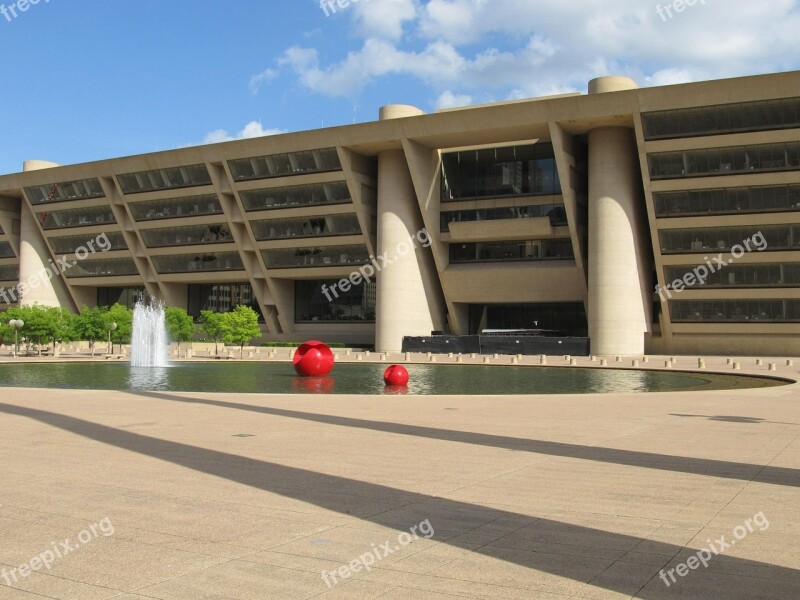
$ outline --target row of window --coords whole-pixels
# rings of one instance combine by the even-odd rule
[[[454,152],[444,154],[442,158],[441,199],[447,201],[491,197],[535,195],[552,195],[562,193],[555,162],[552,144],[543,142],[536,144]]]
[[[0,281],[10,281],[19,282],[19,264],[13,264],[11,265],[0,265]]]
[[[800,142],[789,142],[720,148],[702,149],[654,153],[648,155],[650,177],[655,180],[680,178],[684,177],[725,175],[735,173],[743,173],[785,170],[795,170],[800,168]]]
[[[720,189],[662,192],[653,194],[657,217],[686,216],[712,214],[724,214],[793,211],[800,210],[800,185],[783,185],[779,186],[747,187]]]
[[[187,312],[196,319],[200,317],[201,311],[206,310],[223,313],[228,312],[239,305],[249,305],[259,314],[260,319],[263,319],[252,289],[249,283],[231,283],[229,284],[188,284],[188,293]],[[146,295],[145,287],[97,287],[97,305],[103,307],[111,306],[117,303],[132,309],[138,300]]]
[[[130,203],[129,206],[134,219],[138,221],[145,221],[220,214],[224,212],[216,194],[196,196]]]
[[[784,99],[720,105],[644,113],[642,116],[645,140],[698,136],[739,132],[785,129],[800,127],[800,98]]]
[[[767,264],[732,264],[708,274],[706,279],[702,282],[697,282],[687,287],[701,288],[706,287],[727,288],[750,287],[795,287],[800,286],[800,263],[771,263]],[[683,279],[685,275],[693,273],[697,265],[667,266],[665,272],[667,282],[672,282]]]
[[[544,204],[542,205],[535,205],[464,210],[442,212],[440,216],[440,225],[442,233],[449,231],[449,224],[455,222],[468,222],[543,217],[549,217],[551,226],[558,226],[567,225],[566,211],[563,204]]]
[[[342,245],[336,246],[270,249],[261,250],[264,260],[268,268],[289,268],[346,265],[362,265],[371,261],[366,246],[362,245]]]
[[[258,241],[264,240],[290,238],[301,238],[331,236],[352,235],[360,234],[361,230],[357,216],[353,214],[332,215],[265,220],[252,222],[251,224],[254,235]]]
[[[147,229],[141,231],[145,245],[150,248],[226,243],[233,241],[233,237],[226,224],[211,224],[172,228]]]
[[[714,323],[737,322],[772,322],[777,323],[800,322],[800,300],[792,299],[785,300],[730,300],[708,301],[670,301],[670,312],[671,320],[676,323],[687,322],[707,322]]]
[[[118,175],[117,179],[124,194],[131,194],[187,187],[210,185],[212,180],[205,164],[187,166],[161,169]]]
[[[98,178],[91,179],[79,180],[46,185],[35,186],[25,188],[26,194],[31,204],[45,204],[55,202],[69,201],[86,199],[104,197],[104,193]]]
[[[44,230],[50,230],[93,226],[117,223],[110,206],[98,206],[86,208],[47,212],[37,214]]]
[[[233,160],[228,162],[232,174],[235,180],[243,181],[310,173],[341,170],[341,165],[336,148],[326,148],[317,150],[293,152]]]
[[[50,238],[49,242],[55,254],[74,254],[77,248],[86,247],[88,242],[94,238],[88,236],[67,236],[63,237]],[[107,250],[104,242],[104,246],[100,249],[105,251],[126,250],[128,247],[121,232],[108,232],[104,234],[108,241],[108,245]],[[96,249],[99,246],[95,245]]]
[[[351,202],[350,193],[346,181],[327,183],[264,189],[239,192],[246,212],[322,204],[339,204]]]
[[[360,322],[375,322],[376,290],[377,285],[375,281],[367,282],[362,281],[359,285],[350,286],[346,292],[338,288],[338,280],[304,280],[295,282],[295,322],[343,321]]]
[[[800,249],[800,225],[782,225],[756,226],[750,226],[660,230],[659,234],[661,250],[663,254],[726,252],[735,249],[738,254],[740,247],[743,252],[786,250]]]
[[[456,244],[450,244],[449,249],[450,263],[500,262],[573,259],[574,256],[571,239],[561,239],[496,242],[487,242]]]

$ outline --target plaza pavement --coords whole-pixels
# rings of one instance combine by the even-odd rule
[[[714,392],[506,397],[259,395],[103,392],[0,388],[0,600],[303,599],[451,600],[455,598],[508,599],[800,599],[800,385]],[[741,358],[741,372],[797,377],[800,370],[785,360]],[[691,557],[723,537],[729,547],[698,565]],[[732,372],[727,359],[708,357],[705,369]],[[66,541],[71,550],[46,568],[41,563]],[[675,368],[697,367],[697,357],[679,360]],[[653,358],[645,365],[663,368],[669,357]],[[569,364],[571,358],[553,357],[547,363]],[[20,565],[40,567],[23,577]]]

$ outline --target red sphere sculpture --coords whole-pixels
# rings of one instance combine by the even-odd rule
[[[407,369],[399,365],[392,365],[385,370],[384,375],[384,381],[386,385],[397,386],[404,386],[408,384],[409,376]]]
[[[298,375],[303,376],[323,376],[327,375],[332,371],[334,364],[334,356],[330,348],[322,342],[316,341],[308,341],[300,346],[295,353],[293,359],[293,365]]]

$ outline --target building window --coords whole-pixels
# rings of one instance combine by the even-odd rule
[[[146,246],[150,248],[227,243],[234,241],[232,235],[226,224],[211,224],[195,226],[149,229],[140,230]]]
[[[187,312],[196,319],[200,317],[201,311],[208,310],[221,313],[230,312],[237,306],[241,305],[250,306],[259,316],[259,320],[263,322],[263,316],[252,289],[249,283],[233,283],[229,284],[189,284],[188,289],[188,303]]]
[[[376,282],[361,282],[358,286],[353,286],[345,292],[338,287],[339,280],[303,280],[295,282],[295,322],[332,322],[336,321],[367,322],[375,322],[376,288]]]
[[[657,217],[688,216],[714,214],[725,214],[800,211],[800,185],[783,185],[779,186],[747,187],[704,190],[694,190],[654,193],[654,200]]]
[[[19,282],[19,265],[0,265],[0,281],[9,282]]]
[[[442,201],[462,200],[489,197],[507,197],[531,195],[554,195],[561,194],[561,188],[555,161],[552,144],[543,142],[538,144],[453,152],[444,154],[442,161],[441,193]]]
[[[220,214],[223,212],[220,202],[215,194],[177,198],[140,202],[132,202],[128,204],[135,221],[145,221]]]
[[[319,267],[343,265],[362,265],[368,263],[370,259],[366,246],[362,245],[344,245],[342,246],[332,246],[272,249],[261,250],[264,260],[268,268],[286,268]]]
[[[735,300],[693,301],[683,300],[669,301],[671,320],[676,323],[706,322],[719,323],[733,322],[737,323],[750,322],[756,323],[771,322],[775,323],[800,321],[800,300],[793,299],[777,300]]]
[[[666,229],[659,231],[660,245],[663,254],[707,253],[729,251],[735,246],[742,246],[747,252],[747,244],[752,251],[800,250],[800,225],[771,225],[769,226],[748,226],[686,229]]]
[[[48,240],[54,253],[59,254],[74,254],[77,248],[82,247],[86,247],[87,242],[92,240],[92,236],[68,236],[64,237],[55,237]],[[123,250],[127,250],[127,245],[121,232],[108,232],[105,233],[110,245],[107,251]]]
[[[133,194],[160,190],[199,186],[211,185],[211,179],[205,164],[198,164],[189,166],[161,169],[118,175],[117,179],[124,194]]]
[[[160,274],[202,272],[227,271],[237,271],[245,270],[240,256],[237,252],[205,252],[200,254],[158,255],[152,257],[157,270]]]
[[[800,263],[759,263],[757,264],[732,264],[708,274],[706,279],[702,282],[697,281],[696,275],[694,279],[695,283],[686,289],[702,289],[706,287],[717,288],[734,288],[749,287],[760,288],[783,287],[800,287]],[[694,269],[701,265],[666,266],[665,274],[668,285],[671,289],[671,282],[682,279],[688,274],[694,274]]]
[[[542,334],[540,335],[586,337],[588,333],[587,319],[583,303],[566,303],[496,304],[481,304],[469,306],[470,335],[478,335],[487,330],[530,330]]]
[[[449,231],[449,224],[455,222],[468,222],[543,217],[549,217],[551,226],[564,226],[568,224],[564,204],[543,204],[537,205],[463,210],[442,212],[440,216],[440,225],[442,233]]]
[[[244,181],[305,174],[317,172],[337,171],[342,169],[336,148],[325,148],[316,150],[293,152],[233,160],[228,163],[232,174],[236,181]]]
[[[118,304],[133,309],[138,300],[146,297],[146,291],[144,287],[97,287],[97,305],[100,307],[109,307]]]
[[[351,203],[350,193],[346,182],[334,182],[330,183],[262,189],[246,191],[241,191],[240,196],[245,209],[247,212],[323,204],[336,204]]]
[[[650,177],[655,180],[707,176],[719,176],[737,173],[767,172],[789,170],[797,170],[800,166],[800,142],[781,143],[679,151],[648,154]]]
[[[356,214],[339,214],[332,215],[279,219],[275,219],[251,222],[254,235],[257,240],[263,240],[287,238],[298,238],[355,235],[362,233]]]
[[[63,273],[68,278],[102,277],[140,275],[132,258],[122,258],[120,259],[96,259],[79,261]]]
[[[88,208],[36,213],[44,230],[48,230],[94,226],[115,223],[117,222],[109,206],[100,206]]]
[[[16,255],[10,243],[4,241],[0,243],[0,258],[14,258]]]
[[[104,197],[104,193],[99,180],[95,178],[89,179],[29,187],[25,188],[26,194],[31,204],[42,204]]]
[[[710,135],[741,132],[787,129],[800,127],[800,98],[784,99],[720,105],[644,113],[642,115],[645,139],[649,140]]]
[[[574,259],[574,255],[571,240],[567,239],[557,239],[522,241],[466,243],[449,244],[450,263],[501,262],[534,261],[549,260],[565,260]]]

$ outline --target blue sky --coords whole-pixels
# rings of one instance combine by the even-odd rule
[[[43,0],[21,12],[16,1],[0,0],[0,51],[2,58],[0,173],[18,172],[25,159],[41,159],[70,164],[216,141],[374,120],[381,104],[409,103],[429,111],[442,107],[584,90],[589,78],[609,74],[630,75],[643,86],[797,69],[800,62],[800,9],[798,0],[763,0],[739,3],[728,0],[699,0],[677,12],[672,2],[643,0],[561,0],[557,3],[537,0],[363,0],[342,8],[333,0],[327,17],[318,0],[210,2],[206,0],[137,1]]]

